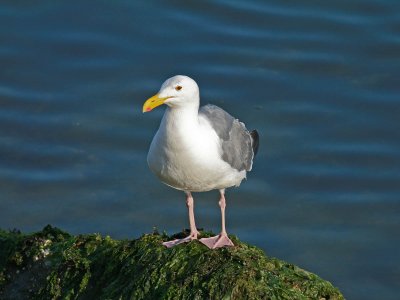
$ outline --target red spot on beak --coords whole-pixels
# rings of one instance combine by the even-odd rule
[[[149,106],[147,109],[146,107],[146,112],[148,112],[152,110]]]

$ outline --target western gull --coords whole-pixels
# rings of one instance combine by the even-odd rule
[[[190,235],[183,239],[177,239],[163,243],[167,248],[196,239],[200,235],[196,227],[194,213],[194,201],[191,192],[203,192],[218,189],[220,194],[219,206],[221,210],[222,228],[220,235],[208,238],[201,238],[200,242],[212,249],[227,246],[235,246],[228,236],[225,227],[225,212],[226,202],[224,194],[226,188],[239,185],[246,176],[246,172],[251,170],[254,156],[258,153],[259,137],[256,130],[249,132],[243,123],[233,117],[222,109],[214,105],[207,105],[199,108],[200,101],[198,84],[188,76],[178,75],[166,80],[162,85],[158,93],[146,101],[143,106],[143,112],[148,112],[164,103],[168,106],[162,119],[160,126],[151,143],[147,158],[148,165],[152,172],[165,184],[173,188],[183,191],[186,195],[186,203],[188,208],[190,228]]]

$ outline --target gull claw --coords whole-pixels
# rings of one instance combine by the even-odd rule
[[[197,231],[182,239],[177,239],[161,243],[163,244],[161,245],[167,246],[165,247],[170,248],[183,243],[189,242],[193,240],[197,240],[197,235],[199,235],[199,232]]]
[[[225,246],[229,247],[234,246],[233,242],[231,241],[227,235],[228,234],[221,234],[216,236],[208,238],[204,238],[200,239],[200,242],[207,246],[208,248],[213,249],[220,248]]]

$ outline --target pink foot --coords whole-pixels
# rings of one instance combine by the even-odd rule
[[[226,246],[234,246],[233,242],[231,241],[227,235],[228,234],[220,234],[220,235],[208,238],[204,238],[200,239],[200,242],[207,246],[208,248],[213,249],[214,249]]]
[[[161,243],[168,248],[170,248],[177,245],[188,242],[192,241],[190,237],[188,237],[181,239],[177,239]]]
[[[162,244],[168,248],[170,248],[183,243],[189,242],[193,240],[197,239],[197,235],[199,235],[199,233],[197,232],[195,233],[190,235],[182,239],[176,239],[171,241],[163,242]]]

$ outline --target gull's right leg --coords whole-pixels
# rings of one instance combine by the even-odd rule
[[[190,234],[189,236],[182,239],[176,239],[171,241],[163,242],[163,245],[169,248],[177,245],[182,243],[189,242],[192,240],[196,239],[199,234],[196,227],[194,213],[194,200],[190,192],[185,192],[186,194],[186,202],[188,209],[189,216],[190,230]]]

